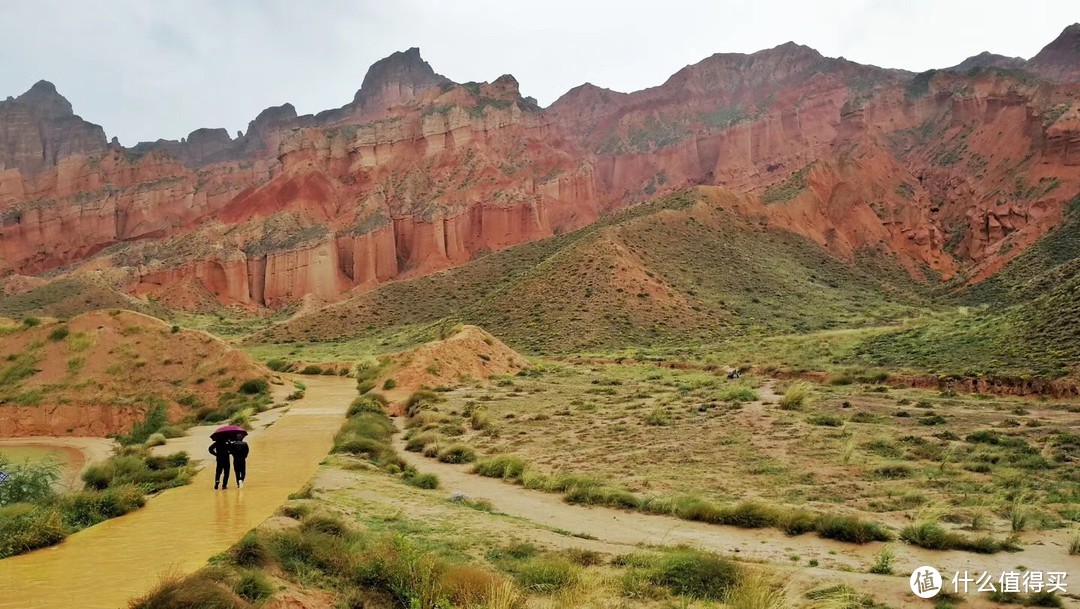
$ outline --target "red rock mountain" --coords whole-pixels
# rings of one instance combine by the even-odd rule
[[[845,259],[867,251],[892,255],[918,277],[931,270],[947,278],[961,272],[975,281],[990,275],[1060,221],[1063,205],[1080,191],[1080,25],[1073,25],[1029,62],[982,54],[952,68],[915,75],[823,56],[793,42],[753,54],[717,54],[679,71],[660,86],[629,94],[582,84],[544,110],[522,95],[512,75],[486,83],[454,83],[434,71],[414,48],[374,63],[350,104],[314,115],[299,116],[289,103],[266,109],[235,139],[223,129],[198,129],[181,141],[158,140],[126,148],[108,142],[102,129],[75,116],[69,103],[46,81],[0,105],[0,275],[65,274],[91,277],[128,293],[153,296],[167,305],[195,309],[210,306],[281,307],[310,295],[328,298],[397,278],[418,276],[463,263],[483,253],[582,227],[603,213],[690,185],[711,184],[756,196],[741,212],[809,237]]]

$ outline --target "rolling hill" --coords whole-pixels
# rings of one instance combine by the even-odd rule
[[[750,220],[734,209],[751,201],[718,189],[704,187],[663,198],[612,215],[579,231],[488,255],[460,267],[418,279],[391,283],[297,317],[249,338],[247,342],[330,341],[458,322],[480,325],[518,349],[532,353],[558,353],[612,349],[645,344],[656,346],[698,344],[748,332],[792,332],[880,323],[911,313],[925,300],[921,287],[897,265],[867,256],[845,262],[804,237]]]

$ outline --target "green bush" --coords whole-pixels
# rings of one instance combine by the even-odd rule
[[[154,447],[161,446],[166,444],[167,439],[164,433],[158,432],[148,438],[144,445],[148,447]]]
[[[297,503],[283,506],[278,510],[278,514],[291,519],[301,520],[311,514],[313,509],[311,505],[306,503]],[[290,495],[290,500],[299,499],[298,495],[306,494],[302,492]],[[310,487],[305,487],[305,491],[310,491]]]
[[[363,457],[380,467],[386,468],[392,466],[403,470],[405,462],[399,457],[391,444],[391,439],[396,430],[394,424],[380,407],[378,412],[373,412],[372,407],[368,405],[348,418],[335,437],[334,452],[347,453]],[[377,404],[376,400],[371,400],[369,404]]]
[[[901,532],[899,537],[904,541],[923,548],[934,550],[961,550],[984,554],[991,554],[1006,550],[1011,550],[1015,547],[1013,542],[1009,540],[1003,542],[988,536],[972,538],[957,532],[948,531],[938,523],[934,521],[927,521],[906,526]]]
[[[0,370],[0,387],[8,387],[16,385],[23,380],[32,376],[39,371],[35,367],[37,360],[37,356],[32,353],[27,353],[15,357],[11,365]]]
[[[540,549],[536,546],[528,542],[514,541],[498,549],[492,550],[488,553],[488,557],[494,561],[505,559],[515,559],[517,560],[531,558],[540,554]]]
[[[838,416],[830,415],[816,415],[808,417],[807,421],[812,425],[832,427],[840,427],[844,424],[844,420]]]
[[[485,430],[491,428],[492,424],[490,415],[482,409],[475,409],[470,416],[470,427],[474,430]]]
[[[626,490],[612,487],[592,484],[573,485],[564,492],[564,500],[572,504],[602,505],[612,507],[635,510],[641,507],[641,500],[631,492]]]
[[[224,587],[204,570],[187,577],[166,579],[145,595],[134,600],[129,605],[129,609],[184,609],[196,607],[210,609],[248,609],[248,604],[233,591]]]
[[[383,390],[391,390],[396,388],[397,384],[396,380],[392,378],[389,378],[384,381],[383,386]]]
[[[172,468],[181,468],[190,464],[190,459],[186,452],[178,452],[163,456],[147,454],[143,453],[146,467],[151,470],[166,470]]]
[[[227,554],[229,560],[236,565],[249,568],[263,567],[270,563],[271,557],[270,551],[262,537],[254,530],[245,534],[240,541],[230,548]]]
[[[141,444],[147,441],[150,436],[157,432],[167,424],[167,413],[166,404],[160,400],[153,400],[150,407],[147,411],[143,421],[131,429],[129,433],[118,436],[117,441],[123,445]]]
[[[418,488],[431,490],[439,488],[439,481],[437,475],[429,473],[419,474],[420,473],[404,476],[403,479],[407,484]]]
[[[885,526],[875,522],[867,521],[852,516],[830,515],[822,515],[818,520],[815,528],[821,537],[852,543],[863,544],[873,541],[888,541],[892,539],[892,535]]]
[[[940,415],[936,414],[929,414],[918,419],[918,422],[923,425],[930,426],[936,426],[945,424],[948,422],[946,418]]]
[[[271,359],[266,362],[267,367],[274,372],[287,372],[291,371],[292,365],[288,362],[282,359]]]
[[[789,535],[798,535],[816,530],[817,525],[818,515],[805,509],[797,508],[789,508],[779,513],[778,520],[775,526]]]
[[[241,385],[239,391],[244,394],[249,395],[265,394],[269,392],[269,382],[264,378],[255,378],[244,381]]]
[[[25,317],[23,320],[23,325],[28,328],[39,326],[41,324],[41,320],[36,317]]]
[[[750,388],[746,387],[739,388],[735,388],[725,391],[720,397],[721,400],[735,402],[749,402],[756,401],[760,398],[757,392]]]
[[[405,404],[405,414],[411,418],[421,411],[434,405],[443,402],[445,399],[437,393],[429,390],[419,390],[410,395]]]
[[[778,522],[778,512],[774,509],[759,502],[742,502],[724,511],[723,524],[745,528],[763,528],[772,526]]]
[[[520,480],[523,473],[527,465],[525,461],[519,457],[512,455],[500,455],[478,461],[473,467],[473,471],[481,476],[511,480]]]
[[[721,600],[725,594],[739,579],[740,571],[736,563],[719,555],[690,549],[680,549],[662,556],[653,562],[648,571],[648,579],[654,585],[668,588],[673,594],[704,600]]]
[[[893,574],[893,565],[895,561],[895,554],[887,544],[878,555],[874,564],[870,567],[869,572],[874,574],[889,575]]]
[[[274,593],[274,588],[267,577],[262,573],[258,571],[244,571],[236,583],[234,587],[236,594],[245,600],[253,603],[258,602],[270,597]]]
[[[1041,591],[1032,593],[1028,596],[1026,605],[1036,607],[1050,607],[1059,608],[1064,607],[1064,603],[1062,599],[1053,592],[1043,590]]]
[[[527,590],[544,594],[554,593],[574,585],[580,579],[580,568],[564,558],[558,557],[535,557],[524,561],[512,567],[512,573],[519,584]]]
[[[40,503],[52,497],[54,485],[60,478],[60,465],[54,461],[50,460],[34,463],[26,461],[21,464],[14,464],[0,454],[0,470],[7,474],[8,478],[4,484],[0,484],[0,508],[17,503]]]
[[[60,510],[66,523],[75,530],[95,525],[106,520],[124,515],[145,505],[145,499],[142,488],[129,484],[109,488],[103,491],[90,490],[65,494],[58,497],[55,504]]]
[[[180,425],[166,425],[157,432],[169,439],[176,437],[184,437],[188,432],[184,431],[184,428],[181,428]]]
[[[315,532],[326,535],[343,538],[347,537],[352,530],[350,526],[339,517],[326,514],[315,514],[305,518],[300,528],[303,533]]]
[[[408,436],[405,446],[405,451],[416,452],[421,452],[429,445],[437,444],[441,437],[438,433],[429,431],[423,432]]]
[[[809,384],[802,382],[792,384],[778,402],[781,409],[790,410],[796,410],[804,406],[809,399],[811,394],[811,390]]]
[[[457,464],[475,461],[475,451],[469,446],[462,444],[455,444],[442,450],[438,454],[438,460],[445,463],[452,463]]]
[[[665,426],[670,423],[670,419],[665,411],[659,408],[654,408],[649,414],[644,417],[644,421],[647,425],[654,426]]]
[[[306,575],[314,572],[333,577],[341,577],[348,576],[356,566],[356,557],[349,549],[349,541],[345,538],[313,531],[288,530],[269,535],[268,544],[275,559],[286,572],[296,575]]]
[[[187,484],[193,474],[186,453],[176,453],[166,456],[155,456],[143,449],[129,449],[102,462],[93,464],[84,471],[82,478],[86,488],[92,490],[101,490],[124,485],[136,485],[144,492],[149,493]]]
[[[323,374],[323,370],[320,366],[314,365],[307,365],[301,370],[300,374],[309,375],[319,375]]]
[[[370,396],[366,395],[354,399],[350,406],[347,416],[351,417],[364,412],[385,414],[384,405]]]
[[[48,336],[49,341],[57,342],[61,341],[67,338],[69,334],[69,330],[67,326],[64,325],[60,325],[51,330]]]
[[[61,511],[55,507],[31,507],[18,513],[0,518],[0,559],[58,543],[71,533],[71,527],[66,523]]]
[[[346,453],[366,458],[376,464],[384,464],[386,457],[393,454],[393,449],[390,445],[371,438],[354,438],[343,442],[335,447],[335,452],[339,452]]]

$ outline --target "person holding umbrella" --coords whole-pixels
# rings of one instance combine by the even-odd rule
[[[237,485],[238,488],[243,488],[244,482],[246,478],[246,460],[250,450],[248,445],[244,442],[243,435],[237,435],[233,441],[229,445],[230,451],[233,457],[233,463]]]
[[[209,449],[210,454],[214,455],[216,459],[215,482],[215,491],[219,488],[227,489],[230,475],[230,464],[229,457],[232,452],[231,443],[234,439],[247,435],[247,431],[240,427],[233,425],[229,425],[218,429],[210,436],[213,442]],[[238,478],[240,470],[238,470]]]

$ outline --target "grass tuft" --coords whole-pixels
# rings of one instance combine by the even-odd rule
[[[811,389],[808,383],[802,382],[791,384],[779,401],[779,408],[786,410],[798,410],[808,403],[811,395]]]

